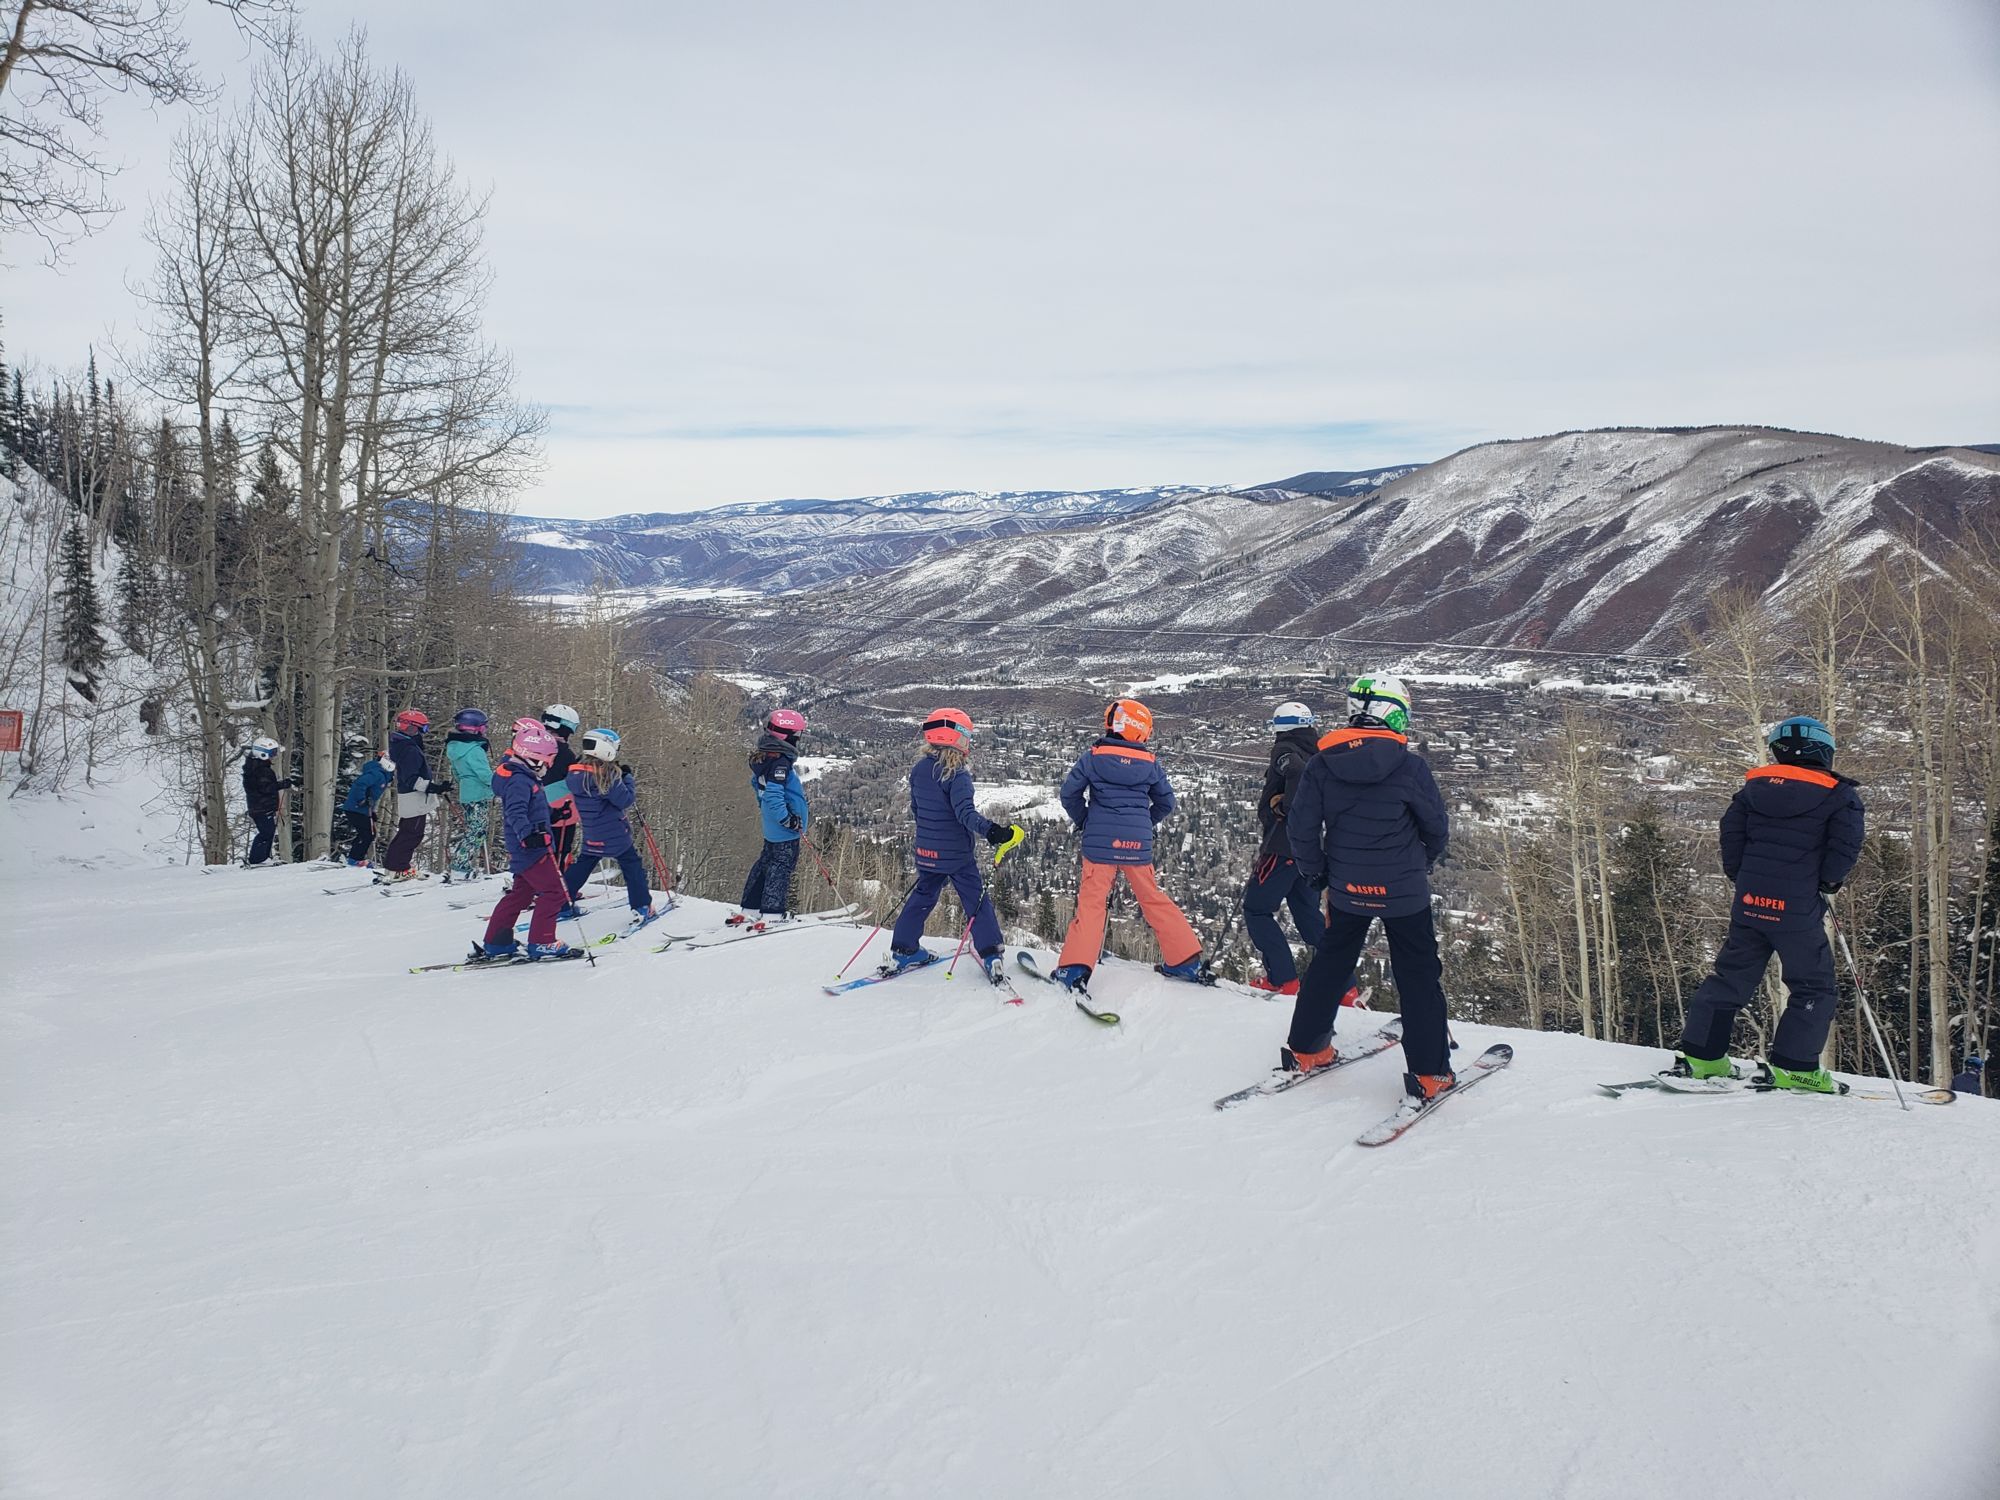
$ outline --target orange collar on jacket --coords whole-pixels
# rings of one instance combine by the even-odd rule
[[[1387,739],[1406,745],[1408,740],[1404,735],[1388,729],[1366,728],[1342,728],[1329,733],[1318,740],[1318,749],[1322,751],[1371,738]]]
[[[1095,745],[1091,753],[1098,755],[1115,755],[1139,760],[1152,761],[1157,759],[1152,752],[1134,744],[1121,745]]]
[[[1753,768],[1746,773],[1745,780],[1763,779],[1800,781],[1826,788],[1834,788],[1839,784],[1838,778],[1831,774],[1811,768],[1778,763]]]

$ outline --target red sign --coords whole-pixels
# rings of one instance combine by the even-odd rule
[[[23,718],[23,711],[11,710],[0,710],[0,752],[19,752],[22,746]]]

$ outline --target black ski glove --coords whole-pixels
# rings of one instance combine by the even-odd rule
[[[1325,893],[1329,887],[1329,879],[1327,874],[1323,871],[1314,874],[1308,878],[1309,888],[1316,893]]]
[[[524,847],[532,850],[536,849],[547,850],[550,846],[550,839],[547,831],[539,828],[530,831],[523,839]]]
[[[1832,897],[1838,894],[1842,888],[1842,884],[1837,882],[1831,883],[1821,882],[1818,888],[1821,897]]]
[[[633,770],[628,764],[620,763],[619,768],[622,775],[629,778],[633,776]]]
[[[1005,843],[1011,835],[1011,827],[994,824],[990,824],[984,836],[987,842],[992,846],[997,847]]]
[[[787,830],[796,832],[802,831],[803,823],[795,813],[785,818],[781,826]]]

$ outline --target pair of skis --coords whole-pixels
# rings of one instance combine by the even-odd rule
[[[1598,1085],[1599,1091],[1615,1099],[1633,1091],[1650,1090],[1679,1095],[1706,1095],[1792,1093],[1805,1091],[1787,1090],[1741,1075],[1705,1079],[1685,1078],[1665,1071],[1646,1078],[1622,1083]],[[1875,1102],[1897,1102],[1897,1096],[1892,1092],[1842,1085],[1839,1094],[1821,1095],[1809,1093],[1809,1097],[1845,1098]],[[1948,1105],[1956,1100],[1955,1092],[1947,1088],[1906,1091],[1902,1097],[1912,1102],[1929,1105]]]
[[[562,954],[536,958],[520,953],[499,957],[489,957],[476,947],[466,958],[453,962],[411,966],[410,973],[452,972],[549,965],[587,957],[588,948],[573,946]],[[594,947],[613,940],[608,938],[589,946]]]
[[[673,934],[650,951],[663,953],[669,949],[698,950],[794,931],[809,930],[816,927],[838,925],[850,921],[860,909],[851,904],[839,908],[803,914],[779,924],[762,926],[751,924],[710,928],[691,934]]]
[[[894,966],[893,960],[875,973],[850,980],[833,982],[823,985],[823,992],[829,995],[839,995],[889,982],[907,975],[926,971],[947,963],[943,957],[931,953],[926,962],[900,967]],[[1001,994],[1003,1004],[1021,1006],[1026,1002],[1003,973],[997,976],[989,973],[975,958],[976,972]],[[946,978],[953,977],[949,968]]]

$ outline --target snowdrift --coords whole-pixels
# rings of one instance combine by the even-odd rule
[[[970,973],[936,970],[836,998],[818,989],[859,940],[850,928],[806,930],[703,951],[651,954],[644,938],[605,949],[597,965],[409,975],[465,946],[487,909],[449,888],[327,896],[353,872],[51,869],[9,846],[0,891],[14,913],[5,958],[5,1472],[10,1497],[93,1497],[1448,1496],[1989,1497],[2000,1492],[1992,1401],[2000,1386],[2000,1212],[1992,1188],[2000,1108],[1979,1099],[1926,1110],[1826,1099],[1601,1097],[1592,1085],[1644,1075],[1658,1055],[1558,1036],[1459,1026],[1466,1049],[1512,1040],[1514,1068],[1379,1152],[1351,1144],[1397,1097],[1397,1053],[1228,1114],[1209,1103],[1267,1070],[1284,1033],[1283,1007],[1108,965],[1097,987],[1126,1023],[1105,1031],[1040,987],[1012,1008]],[[689,929],[721,912],[698,902],[661,925]]]

